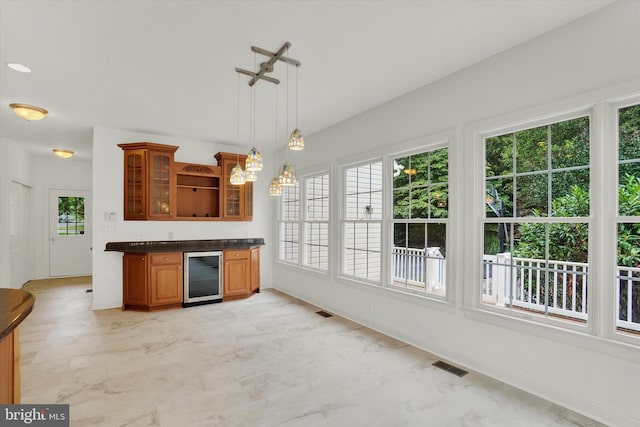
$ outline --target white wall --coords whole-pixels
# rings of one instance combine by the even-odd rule
[[[9,185],[10,181],[9,174],[9,141],[0,137],[0,288],[5,288],[9,287],[10,281],[10,260],[8,255],[10,250],[9,247]]]
[[[94,225],[93,244],[93,308],[98,309],[118,307],[122,306],[122,254],[118,252],[104,252],[106,243],[112,241],[132,241],[169,240],[169,233],[173,233],[173,240],[198,239],[244,238],[264,238],[266,245],[261,248],[261,287],[265,288],[270,286],[271,270],[271,253],[272,243],[269,238],[272,224],[272,202],[267,190],[271,177],[262,172],[259,173],[259,179],[254,185],[254,214],[252,222],[190,221],[123,221],[123,152],[116,144],[143,141],[180,146],[175,155],[175,161],[182,162],[217,165],[214,155],[218,152],[238,152],[237,147],[179,138],[96,127],[94,131],[93,146],[93,220]],[[117,221],[105,221],[105,212],[116,212]],[[272,164],[268,153],[262,152],[266,166]]]
[[[640,349],[586,333],[564,331],[525,320],[520,321],[495,315],[479,316],[474,309],[463,304],[473,279],[468,266],[475,265],[481,224],[476,212],[475,142],[470,131],[478,123],[517,112],[523,117],[543,106],[591,93],[619,94],[640,89],[640,1],[615,3],[589,16],[474,65],[453,75],[306,138],[305,155],[297,157],[296,166],[313,171],[314,166],[339,165],[347,159],[368,158],[372,153],[419,137],[447,132],[454,136],[450,147],[451,201],[448,257],[450,269],[448,288],[457,296],[451,304],[431,301],[368,285],[348,282],[332,275],[322,276],[275,262],[273,267],[274,287],[473,369],[519,387],[612,425],[640,425],[637,384],[640,377]],[[334,251],[339,250],[338,226],[334,223]]]

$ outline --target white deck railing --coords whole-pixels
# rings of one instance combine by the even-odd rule
[[[587,320],[588,264],[584,263],[549,260],[547,269],[545,260],[513,257],[508,253],[493,255],[483,255],[483,301],[501,306],[511,306],[569,317],[574,319]],[[635,299],[640,298],[640,268],[631,268],[619,266],[618,270],[617,285],[617,327],[640,331],[640,313],[633,313],[639,308],[634,306]],[[550,272],[545,281],[545,271]],[[636,283],[636,293],[632,291]]]
[[[616,291],[617,289],[616,300],[620,303],[616,305],[618,310],[616,318],[617,320],[616,325],[617,327],[640,331],[640,312],[634,312],[634,310],[640,310],[640,268],[617,266],[617,282]]]
[[[437,290],[441,293],[446,287],[446,276],[445,259],[441,252],[439,247],[433,247],[424,249],[397,247],[393,247],[392,255],[393,257],[393,281],[406,283],[424,291]]]
[[[562,316],[583,321],[587,320],[588,263],[584,263],[537,259],[513,257],[509,252],[495,255],[484,255],[482,291],[483,302],[500,306],[519,307],[525,309]],[[393,247],[393,280],[426,292],[442,292],[446,287],[446,261],[437,247],[424,249]],[[617,303],[616,323],[617,327],[640,332],[640,268],[618,266],[617,271],[616,298]]]
[[[587,288],[588,264],[549,260],[548,267],[545,260],[537,259],[512,257],[509,253],[494,255],[484,255],[484,264],[483,301],[502,306],[515,306],[532,310],[560,315],[582,320],[587,320]],[[549,272],[549,276],[545,278],[545,271]]]

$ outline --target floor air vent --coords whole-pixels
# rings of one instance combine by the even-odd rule
[[[328,318],[333,316],[333,315],[324,311],[319,311],[315,313],[323,317]]]
[[[462,369],[449,364],[443,361],[438,361],[432,364],[435,366],[459,377],[463,377],[465,375],[469,372]]]
[[[87,293],[91,293],[94,291],[91,289],[86,289],[85,293],[86,292]]]

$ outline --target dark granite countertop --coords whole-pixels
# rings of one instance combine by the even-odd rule
[[[31,312],[33,308],[35,297],[29,292],[17,289],[0,289],[0,341],[12,332]]]
[[[109,242],[106,244],[105,251],[129,252],[140,253],[167,252],[191,252],[212,251],[230,249],[248,249],[264,245],[264,238],[248,238],[246,239],[222,239],[200,240],[181,240],[159,241],[114,242]]]

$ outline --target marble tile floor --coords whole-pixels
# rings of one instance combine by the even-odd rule
[[[150,313],[124,312],[118,309],[91,311],[90,277],[31,281],[24,288],[36,295],[36,307],[21,327],[22,373],[22,403],[70,403],[71,426],[225,426],[378,427],[422,426],[600,426],[595,421],[487,377],[473,372],[461,378],[433,367],[435,356],[339,317],[324,318],[314,313],[319,309],[271,289],[244,300]]]

